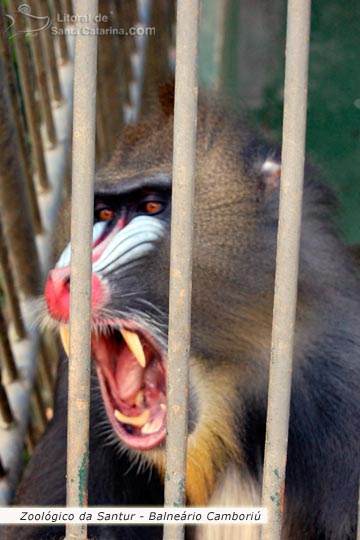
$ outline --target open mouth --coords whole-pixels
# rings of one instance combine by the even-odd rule
[[[166,357],[151,337],[146,333],[132,324],[121,321],[116,327],[108,326],[106,333],[92,334],[92,353],[94,358],[103,399],[108,416],[114,430],[122,441],[132,448],[139,450],[148,450],[157,446],[164,441],[166,433]],[[68,326],[60,325],[60,333],[64,347],[68,354]]]

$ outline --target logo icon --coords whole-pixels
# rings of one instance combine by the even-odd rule
[[[25,34],[31,36],[35,36],[41,31],[46,29],[50,27],[51,23],[51,18],[48,16],[41,16],[35,15],[31,13],[31,7],[26,4],[22,4],[17,8],[17,12],[24,16],[27,20],[25,24],[27,23],[31,25],[31,29],[18,30],[12,34],[12,38],[20,34]],[[9,23],[5,31],[8,34],[15,24],[15,17],[10,14],[4,14],[9,22]],[[34,27],[34,20],[38,21],[36,27]]]

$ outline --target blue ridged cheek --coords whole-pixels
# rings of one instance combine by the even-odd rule
[[[60,268],[70,266],[71,258],[71,243],[68,243],[59,258],[55,266],[56,268]],[[95,244],[100,238],[104,232],[107,224],[107,222],[99,222],[94,224],[93,228],[92,243]]]
[[[166,234],[166,225],[156,217],[138,216],[131,221],[128,225],[112,238],[99,259],[93,265],[93,271],[100,274],[111,272],[134,261],[142,258],[154,250],[157,244]]]
[[[156,217],[138,216],[132,220],[129,224],[117,233],[111,240],[99,258],[93,265],[93,272],[100,273],[107,273],[130,263],[133,261],[138,260],[150,253],[155,247],[158,241],[162,239],[166,234],[166,225]],[[56,268],[66,267],[70,265],[71,257],[71,243],[69,243],[64,250],[56,264]],[[93,245],[97,242],[103,234],[108,222],[97,222],[93,228]]]

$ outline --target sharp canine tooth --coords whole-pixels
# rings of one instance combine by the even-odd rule
[[[69,348],[70,350],[69,343],[69,326],[65,324],[60,324],[59,327],[59,332],[63,347],[67,355],[68,357],[69,355]]]
[[[131,351],[142,368],[146,368],[146,360],[142,345],[138,335],[135,333],[124,329],[120,329],[120,332],[126,343],[128,347]]]
[[[166,405],[163,403],[162,404],[161,402],[160,407],[163,411],[166,411]]]
[[[146,423],[150,416],[150,411],[147,409],[142,412],[139,416],[131,417],[125,415],[118,410],[116,409],[114,412],[115,418],[122,423],[123,423],[134,426],[139,427],[143,426]]]

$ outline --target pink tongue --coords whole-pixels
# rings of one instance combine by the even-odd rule
[[[144,370],[135,359],[131,351],[126,347],[124,347],[121,354],[121,360],[119,359],[116,363],[115,381],[116,383],[118,394],[121,400],[126,401],[130,404],[133,404],[136,397],[143,383],[143,376]]]

